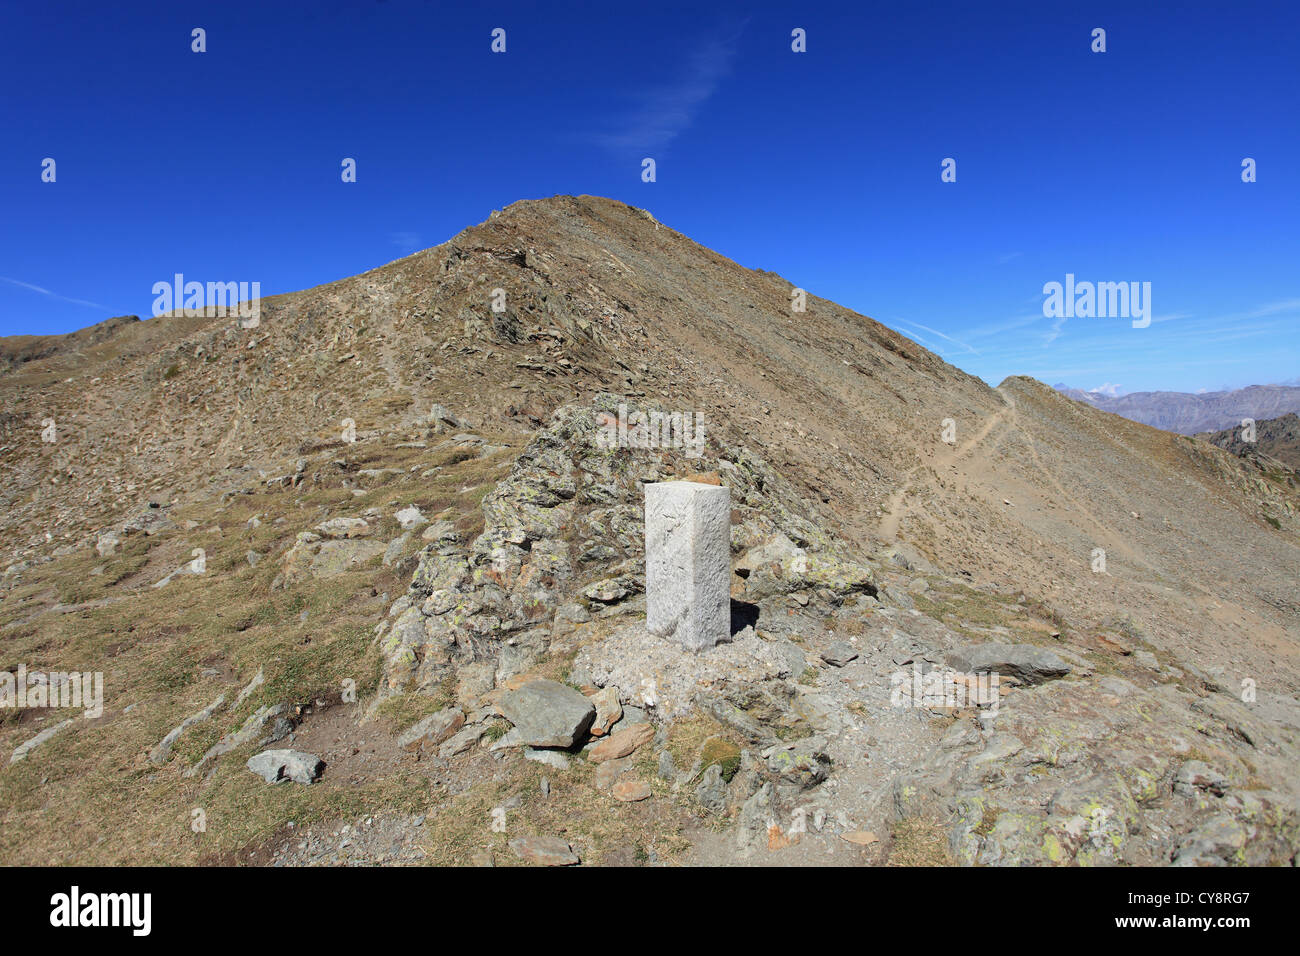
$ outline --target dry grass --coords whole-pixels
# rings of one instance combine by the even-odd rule
[[[105,715],[95,720],[80,719],[14,766],[0,765],[0,864],[182,864],[237,859],[287,825],[351,818],[384,809],[420,813],[429,801],[427,774],[402,768],[357,787],[324,779],[313,786],[267,786],[243,767],[255,748],[248,744],[220,758],[211,776],[182,776],[219,737],[238,728],[256,708],[285,702],[292,708],[339,700],[344,678],[354,681],[362,701],[378,687],[381,663],[372,646],[374,628],[410,576],[376,565],[273,590],[281,555],[298,533],[333,515],[418,504],[427,515],[445,510],[471,522],[484,492],[504,469],[504,455],[458,461],[423,481],[416,472],[358,497],[345,487],[259,488],[252,494],[173,509],[173,520],[198,522],[194,529],[125,538],[119,553],[103,560],[89,548],[32,569],[0,605],[3,665],[38,670],[100,671],[104,673]],[[5,711],[0,726],[0,752],[5,754],[66,714]],[[385,704],[380,728],[396,732],[450,700],[412,695]],[[155,767],[145,755],[174,727],[224,694],[228,705],[181,736],[165,766]],[[149,585],[190,559],[194,547],[206,550],[207,573],[180,577],[158,590]],[[236,709],[231,709],[235,696],[261,668],[266,682]],[[50,613],[52,603],[112,602],[65,613]],[[395,521],[385,517],[375,533],[382,540],[400,533]],[[207,832],[195,833],[190,823],[195,809],[206,813]],[[402,462],[418,459],[421,449],[397,449]],[[255,568],[244,557],[250,549],[264,555]]]
[[[927,866],[950,866],[955,864],[948,845],[946,829],[937,815],[931,813],[908,817],[894,824],[891,831],[891,841],[886,865],[914,867]]]
[[[531,834],[559,836],[571,843],[584,864],[634,865],[649,862],[652,852],[658,863],[674,863],[690,846],[680,835],[683,820],[695,812],[682,798],[674,797],[666,783],[630,770],[651,785],[652,797],[639,803],[623,803],[593,787],[596,766],[576,757],[568,770],[560,771],[525,760],[512,761],[501,769],[498,779],[479,783],[432,812],[425,825],[427,862],[434,865],[469,865],[478,851],[491,851],[496,865],[525,865],[507,846],[510,839]],[[493,809],[505,810],[505,832],[492,832]],[[549,780],[549,798],[542,795],[541,778]]]

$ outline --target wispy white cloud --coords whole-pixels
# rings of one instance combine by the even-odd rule
[[[965,343],[949,336],[942,332],[924,325],[906,320],[896,319],[896,322],[916,328],[928,333],[939,337],[950,343],[958,346],[967,352],[973,354],[979,354],[977,350]]]
[[[8,277],[0,276],[0,280],[42,295],[73,304],[108,311],[108,307],[91,301],[67,297],[38,286]]]
[[[422,242],[419,234],[411,231],[398,231],[390,233],[389,237],[390,243],[406,254],[418,251],[422,248]]]
[[[595,136],[596,142],[614,152],[636,150],[648,155],[663,150],[692,124],[703,106],[714,94],[729,73],[736,52],[741,27],[730,37],[712,37],[692,50],[681,73],[672,81],[646,88],[635,107],[612,123],[612,130]]]
[[[1266,304],[1246,314],[1246,318],[1255,318],[1284,313],[1300,312],[1300,298],[1293,298]]]
[[[998,323],[982,326],[967,330],[963,336],[968,340],[973,340],[1002,335],[1008,332],[1043,321],[1044,317],[1041,312],[1035,314],[1025,315]]]

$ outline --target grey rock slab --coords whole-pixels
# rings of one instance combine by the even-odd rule
[[[556,837],[529,835],[509,841],[509,848],[524,861],[547,866],[566,866],[578,864],[580,860],[567,841]]]
[[[293,750],[283,749],[264,751],[250,758],[247,762],[248,769],[261,777],[268,783],[274,784],[287,780],[303,784],[310,784],[319,778],[325,767],[324,761],[315,755]]]
[[[56,734],[74,723],[73,719],[67,719],[42,731],[15,749],[10,759],[10,764],[18,762],[25,758],[30,751],[51,738]]]
[[[820,654],[821,659],[828,664],[837,667],[843,667],[860,655],[847,641],[836,641],[826,650]]]
[[[149,758],[152,763],[160,765],[166,762],[176,742],[187,729],[196,724],[210,719],[214,713],[224,705],[226,695],[222,694],[209,706],[185,719],[182,723],[168,733],[150,753]]]
[[[596,710],[591,701],[574,688],[549,680],[533,680],[502,695],[499,704],[502,713],[514,726],[510,734],[514,743],[537,747],[572,747],[585,736],[596,716]]]
[[[969,673],[992,672],[1018,679],[1027,684],[1037,684],[1052,679],[1063,677],[1070,673],[1071,667],[1053,651],[1033,645],[1023,644],[1018,645],[990,643],[960,647],[948,653],[945,660],[955,668]]]
[[[406,750],[414,751],[426,745],[436,747],[447,741],[465,725],[465,716],[463,711],[455,707],[449,707],[427,716],[406,730],[399,738],[398,744]]]

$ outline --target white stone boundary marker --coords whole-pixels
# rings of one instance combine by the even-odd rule
[[[669,638],[696,652],[730,640],[730,493],[727,487],[684,481],[671,481],[646,484],[645,510],[647,629],[658,636]]]

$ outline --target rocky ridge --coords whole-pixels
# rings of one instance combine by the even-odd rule
[[[558,863],[1294,863],[1295,854],[1297,500],[1295,484],[1201,440],[1172,436],[1074,403],[1025,378],[990,389],[883,326],[810,295],[806,314],[789,311],[792,282],[727,261],[625,204],[584,196],[518,203],[438,247],[348,280],[266,301],[259,330],[196,316],[113,322],[76,340],[21,344],[0,380],[4,521],[12,548],[0,591],[7,667],[104,668],[111,694],[102,721],[67,721],[29,709],[0,721],[0,738],[15,754],[0,783],[4,859],[55,858],[71,826],[100,861]],[[697,657],[643,631],[643,484],[685,477],[724,483],[732,490],[733,640]],[[619,406],[700,415],[708,436],[699,457],[678,448],[605,448],[595,439]],[[213,821],[206,838],[184,823],[196,805]],[[998,673],[997,694],[971,681],[971,667]],[[45,416],[58,420],[57,442],[40,438]]]

